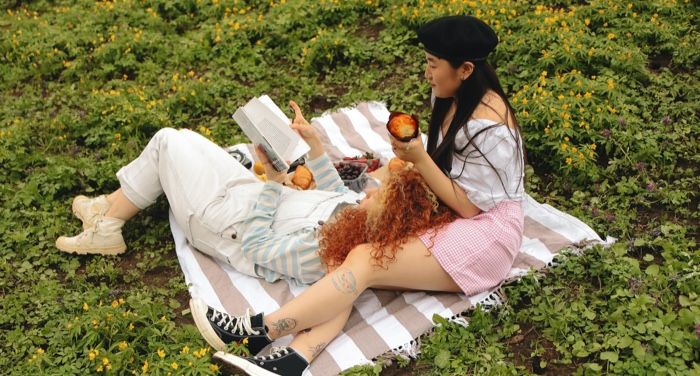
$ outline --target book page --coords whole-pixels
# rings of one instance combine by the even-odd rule
[[[268,95],[261,95],[258,99],[261,103],[265,105],[271,112],[281,119],[284,123],[288,125],[292,123],[292,120],[287,117],[282,111],[272,100]]]
[[[285,162],[284,158],[277,153],[271,145],[271,144],[261,132],[257,125],[252,122],[250,117],[244,108],[240,108],[234,113],[233,118],[239,125],[243,131],[248,137],[253,144],[261,146],[274,168],[279,171],[286,171],[290,166]]]
[[[268,97],[269,103],[265,103],[256,98],[252,99],[244,108],[247,116],[279,156],[286,161],[292,162],[307,153],[310,149],[306,143],[294,130],[290,128],[291,121],[284,114]]]
[[[243,131],[253,144],[261,144],[264,140],[264,138],[261,133],[260,133],[242,108],[238,108],[232,117],[237,123]]]

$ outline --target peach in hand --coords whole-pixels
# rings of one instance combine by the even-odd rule
[[[398,140],[403,142],[407,142],[418,136],[419,132],[418,120],[416,116],[400,112],[391,112],[387,124],[387,128],[390,134]]]

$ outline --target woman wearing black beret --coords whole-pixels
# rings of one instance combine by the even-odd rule
[[[271,355],[244,358],[221,352],[214,354],[214,360],[228,370],[242,370],[254,375],[299,375],[320,351],[341,331],[347,320],[355,300],[363,290],[369,287],[462,292],[469,296],[496,287],[505,278],[521,245],[523,230],[523,213],[522,209],[524,156],[518,123],[493,68],[486,60],[498,43],[497,35],[487,24],[471,16],[449,16],[430,21],[418,30],[418,40],[424,45],[426,62],[425,77],[431,86],[433,105],[426,149],[420,136],[408,142],[392,141],[393,150],[399,158],[412,163],[441,201],[462,217],[434,232],[409,239],[383,267],[371,262],[376,251],[369,243],[354,248],[342,264],[277,311],[253,316],[234,317],[207,307],[193,307],[193,314],[208,318],[211,332],[227,343],[249,337],[269,342],[287,334],[297,334],[290,346],[276,349]]]

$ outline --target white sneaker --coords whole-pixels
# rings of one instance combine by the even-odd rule
[[[105,214],[111,205],[107,199],[106,195],[103,195],[92,198],[80,195],[73,199],[72,206],[72,210],[75,216],[83,222],[83,229],[85,230],[92,227],[96,218]]]
[[[87,254],[116,255],[126,251],[126,246],[122,234],[121,229],[125,222],[119,218],[105,217],[101,215],[95,218],[93,226],[85,230],[79,235],[72,237],[61,236],[56,241],[56,247],[60,250],[68,253]]]

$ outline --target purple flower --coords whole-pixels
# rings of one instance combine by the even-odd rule
[[[634,164],[635,169],[636,169],[642,172],[646,171],[645,170],[645,163],[643,162],[638,162]]]
[[[669,116],[665,116],[662,120],[662,123],[665,125],[669,125],[671,122],[671,118]]]
[[[651,181],[647,184],[646,189],[651,192],[656,190],[657,186],[656,185],[653,181]]]
[[[612,213],[607,213],[605,219],[609,222],[613,222],[616,218],[616,216]]]
[[[628,288],[635,294],[637,294],[639,290],[643,285],[643,281],[639,279],[633,278],[632,278],[628,280]]]
[[[619,117],[618,120],[619,125],[624,126],[626,123],[625,119],[623,117]]]
[[[608,138],[611,136],[611,132],[610,129],[606,128],[602,130],[601,133],[603,137]]]
[[[594,208],[591,208],[591,213],[593,216],[597,216],[598,214],[598,209],[596,207],[592,207]]]

